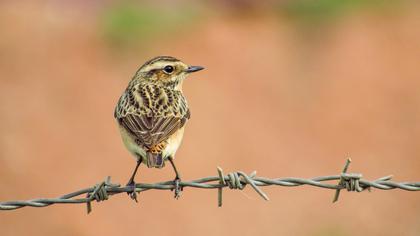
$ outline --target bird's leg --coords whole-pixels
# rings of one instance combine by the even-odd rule
[[[180,175],[174,163],[173,157],[169,156],[171,157],[168,158],[174,170],[176,175],[174,181],[174,190],[175,196],[174,196],[177,200],[181,195],[181,191],[184,189],[180,185],[181,180]]]
[[[137,161],[136,167],[135,168],[126,186],[132,188],[132,191],[127,192],[127,193],[130,197],[132,199],[137,202],[137,194],[135,190],[136,184],[134,180],[135,176],[137,172],[138,168],[142,162],[142,160],[140,157]]]

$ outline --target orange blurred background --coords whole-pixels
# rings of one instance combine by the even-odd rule
[[[354,159],[349,171],[363,173],[365,178],[370,180],[393,173],[395,181],[420,181],[420,5],[417,1],[341,0],[254,1],[248,0],[220,1],[46,1],[6,1],[0,4],[0,201],[59,196],[95,184],[111,174],[114,182],[126,183],[136,162],[123,145],[113,117],[113,109],[120,95],[137,68],[149,58],[159,55],[172,55],[190,64],[205,66],[206,70],[193,75],[183,85],[192,113],[176,162],[184,181],[217,174],[215,166],[221,166],[226,172],[240,170],[249,173],[254,170],[264,177],[312,177],[339,173],[347,157]],[[217,191],[186,188],[180,200],[174,200],[172,191],[150,191],[141,193],[137,205],[124,194],[114,196],[108,201],[93,205],[93,213],[86,216],[85,205],[56,205],[40,209],[30,208],[0,212],[1,235],[301,235],[321,236],[336,235],[420,235],[420,193],[399,190],[356,193],[343,192],[338,203],[331,204],[334,191],[305,186],[296,188],[264,187],[271,200],[266,202],[248,187],[245,191],[225,191],[223,208],[217,208]],[[148,169],[142,166],[137,181],[149,183],[173,179],[172,168]]]

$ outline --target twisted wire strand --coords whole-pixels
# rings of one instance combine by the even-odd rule
[[[344,189],[351,191],[360,192],[373,188],[383,190],[399,189],[409,191],[420,191],[420,182],[397,182],[391,181],[392,175],[382,177],[372,181],[363,179],[361,174],[353,173],[347,173],[346,167],[340,175],[323,176],[312,178],[295,178],[291,177],[279,178],[275,178],[257,177],[255,171],[248,175],[241,171],[234,172],[224,175],[222,169],[218,166],[218,176],[214,176],[206,177],[190,181],[180,182],[180,186],[184,188],[188,187],[204,189],[218,189],[218,205],[222,207],[222,191],[226,188],[243,190],[248,184],[265,200],[269,200],[268,196],[262,191],[260,187],[270,186],[295,187],[306,185],[322,188],[336,190],[333,201],[337,201],[340,191]],[[0,202],[0,210],[13,210],[25,207],[45,207],[54,204],[87,204],[87,210],[89,214],[92,209],[91,202],[94,201],[100,202],[108,199],[112,195],[129,192],[134,189],[128,186],[122,187],[118,184],[111,183],[111,178],[107,177],[106,179],[93,187],[83,189],[55,198],[42,198],[23,201],[12,201]],[[142,192],[150,190],[173,190],[175,187],[173,181],[167,181],[150,184],[146,183],[137,183],[135,187],[135,192]],[[328,181],[340,181],[336,184],[324,183]],[[347,168],[350,162],[349,158],[346,163]],[[78,197],[84,195],[86,197]]]

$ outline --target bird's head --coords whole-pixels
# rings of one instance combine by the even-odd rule
[[[174,88],[175,89],[180,89],[182,85],[182,81],[191,73],[205,69],[200,66],[190,66],[177,59],[173,57],[167,56],[160,56],[152,59],[148,61],[139,68],[134,77],[133,80],[137,80],[144,81],[152,83],[161,84],[165,86]]]

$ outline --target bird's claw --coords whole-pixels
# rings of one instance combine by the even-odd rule
[[[175,178],[174,183],[174,188],[172,189],[174,192],[174,197],[175,199],[179,199],[179,197],[180,197],[183,190],[183,188],[184,187],[180,186],[180,182],[181,182],[180,178]]]
[[[138,202],[137,198],[137,194],[135,190],[136,185],[134,181],[127,183],[127,185],[126,186],[131,188],[133,189],[127,192],[127,193],[131,199],[135,201],[136,203]]]

